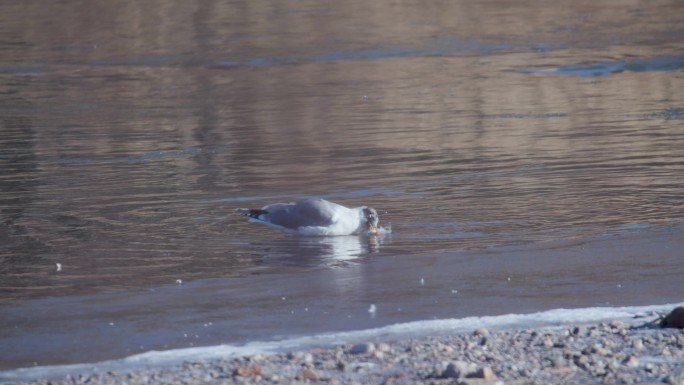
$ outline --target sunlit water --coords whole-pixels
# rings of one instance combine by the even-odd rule
[[[50,4],[15,2],[0,5],[0,336],[0,368],[89,361],[119,357],[154,349],[272,339],[323,331],[353,330],[398,322],[586,306],[638,305],[681,301],[684,290],[684,26],[682,5],[646,3],[629,8],[607,1],[554,4],[546,2],[434,2],[412,6],[387,2],[175,2],[155,3],[74,1]],[[381,237],[306,238],[282,234],[234,215],[234,209],[315,196],[345,204],[374,206],[392,233]]]

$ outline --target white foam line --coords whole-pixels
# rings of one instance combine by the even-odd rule
[[[684,303],[634,307],[597,307],[577,309],[557,309],[528,314],[511,314],[496,316],[470,317],[465,318],[408,322],[371,329],[345,332],[323,333],[310,336],[295,337],[277,341],[261,341],[251,342],[244,345],[221,345],[146,352],[121,359],[95,363],[52,366],[43,366],[0,371],[0,384],[12,381],[62,377],[68,374],[81,373],[100,373],[108,371],[130,371],[138,368],[152,366],[163,366],[186,361],[208,359],[223,359],[247,355],[304,349],[313,346],[332,346],[357,341],[379,338],[389,340],[447,333],[457,333],[470,332],[477,328],[503,329],[520,327],[525,328],[545,328],[570,324],[597,322],[608,320],[623,320],[632,318],[641,313],[668,311],[677,306],[684,306]]]

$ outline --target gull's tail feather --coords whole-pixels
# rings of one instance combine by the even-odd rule
[[[252,218],[257,218],[261,215],[267,213],[267,211],[260,209],[255,209],[239,208],[235,210],[238,214]]]

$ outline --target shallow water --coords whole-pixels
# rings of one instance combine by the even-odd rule
[[[0,367],[101,360],[153,349],[279,338],[287,335],[363,328],[415,320],[599,305],[635,305],[681,301],[683,289],[684,105],[684,7],[678,3],[652,2],[626,7],[596,1],[557,5],[546,2],[432,2],[428,4],[283,2],[121,3],[73,1],[56,4],[0,4],[0,286]],[[254,207],[316,195],[352,206],[366,204],[375,207],[392,234],[384,237],[299,238],[246,222],[232,213],[236,207]]]

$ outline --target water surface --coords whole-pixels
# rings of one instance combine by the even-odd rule
[[[382,1],[345,3],[238,1],[227,3],[69,1],[58,3],[9,3],[0,5],[0,263],[0,365],[4,368],[108,359],[153,349],[270,339],[322,331],[350,330],[407,321],[601,305],[641,305],[681,301],[683,265],[684,130],[683,7],[678,2],[619,3],[590,1],[558,5],[542,1],[502,2],[439,1],[412,5]],[[393,231],[386,237],[299,238],[244,222],[233,209],[316,196],[352,206],[370,204]]]

